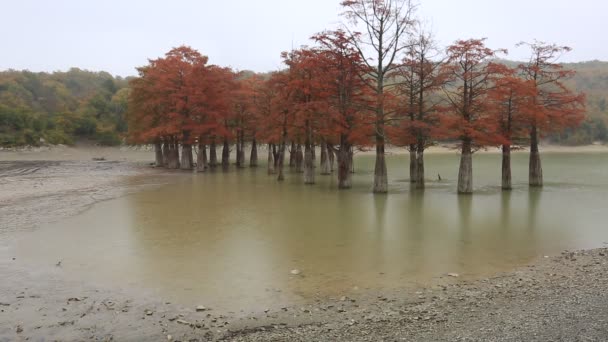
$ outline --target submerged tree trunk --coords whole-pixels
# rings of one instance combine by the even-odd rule
[[[268,161],[267,168],[267,172],[269,175],[274,174],[276,173],[274,156],[273,149],[273,144],[268,144],[268,157],[267,155]]]
[[[192,170],[194,166],[193,160],[192,145],[190,144],[183,144],[182,147],[181,165],[181,169],[188,170]]]
[[[529,185],[533,187],[543,187],[543,176],[540,156],[538,144],[538,134],[537,127],[533,125],[531,132],[531,146],[530,150],[529,171]]]
[[[225,171],[229,168],[230,158],[230,148],[227,137],[226,139],[225,137],[223,142],[222,157],[222,167]]]
[[[179,152],[179,145],[176,140],[172,140],[174,141],[170,144],[169,155],[169,163],[168,168],[171,169],[179,169],[180,167]]]
[[[201,143],[199,143],[198,151],[197,156],[197,171],[200,172],[204,172],[207,170],[208,166],[207,156],[206,149],[206,145]],[[198,140],[201,141],[201,139]]]
[[[302,146],[299,144],[298,143],[296,148],[295,155],[295,171],[298,173],[302,173],[303,171],[303,155]]]
[[[214,168],[217,167],[218,163],[217,154],[217,149],[215,141],[215,139],[213,139],[210,145],[210,151],[209,156],[210,154],[209,166],[210,168]]]
[[[473,192],[472,173],[472,148],[470,139],[464,139],[462,143],[462,147],[460,164],[458,180],[458,194],[470,194]]]
[[[352,187],[352,174],[351,170],[352,166],[352,161],[351,148],[345,143],[341,143],[339,151],[337,152],[338,166],[338,185],[339,189],[348,189]]]
[[[250,167],[257,167],[258,165],[258,159],[257,142],[255,138],[252,141],[251,151],[250,156]]]
[[[184,130],[183,135],[182,151],[181,160],[181,169],[188,170],[192,170],[194,166],[194,163],[192,151],[192,146],[190,142],[190,132]]]
[[[322,143],[321,141],[321,146],[320,167],[320,174],[323,175],[329,175],[331,174],[329,158],[328,157],[328,149],[327,145],[324,141]]]
[[[165,141],[163,144],[163,158],[162,165],[167,168],[169,167],[170,155],[170,144],[166,138],[165,137]]]
[[[388,179],[386,163],[385,156],[385,152],[384,137],[379,133],[376,138],[376,155],[374,175],[373,193],[388,193]]]
[[[416,183],[418,179],[417,170],[418,172],[417,155],[417,149],[415,144],[411,144],[409,148],[409,158],[410,164],[409,168],[410,176],[410,182],[412,183]]]
[[[425,147],[424,143],[419,143],[417,147],[416,163],[417,169],[416,177],[417,175],[416,184],[416,188],[421,189],[425,188],[425,176],[424,155],[424,151]]]
[[[236,163],[238,168],[244,168],[245,166],[245,155],[244,136],[244,132],[242,131],[238,133],[237,146],[237,163]]]
[[[291,144],[289,152],[289,167],[295,167],[296,163],[296,147],[295,142],[292,141]]]
[[[280,181],[284,181],[284,157],[285,155],[286,143],[284,139],[279,148],[278,155],[277,162],[277,167],[278,173],[277,180]]]
[[[237,134],[236,149],[236,163],[237,168],[239,168],[243,167],[243,160],[240,158],[245,155],[243,154],[242,153],[241,148],[240,139]]]
[[[502,190],[512,190],[511,163],[511,145],[503,145],[502,148]]]
[[[155,166],[157,167],[161,167],[164,165],[163,156],[162,144],[160,139],[156,139],[155,142]]]
[[[354,156],[354,151],[353,146],[351,146],[349,151],[349,155],[351,167],[351,173],[353,174],[355,173]]]
[[[329,162],[330,172],[333,172],[335,168],[334,169],[335,156],[333,148],[333,146],[329,145],[327,145],[327,149]]]
[[[315,182],[314,171],[314,163],[312,150],[313,148],[310,143],[306,143],[305,145],[304,164],[304,184],[314,184]]]

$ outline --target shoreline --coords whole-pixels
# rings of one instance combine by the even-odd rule
[[[337,298],[321,298],[310,304],[265,311],[263,302],[257,312],[245,315],[209,309],[197,310],[198,302],[188,306],[167,302],[150,291],[142,291],[127,285],[108,288],[82,281],[69,280],[64,277],[60,266],[34,271],[19,260],[6,259],[0,262],[0,274],[6,275],[0,294],[0,340],[50,339],[65,340],[168,340],[282,341],[337,340],[360,341],[393,340],[420,341],[453,341],[572,340],[580,337],[599,341],[608,336],[608,295],[604,295],[608,280],[608,248],[585,251],[565,252],[558,256],[538,258],[526,266],[474,280],[459,276],[444,275],[435,285],[386,291],[370,291]],[[143,187],[165,184],[186,173],[146,167],[147,162],[137,160],[140,152],[144,161],[151,156],[151,151],[137,151],[135,161],[128,161],[133,151],[102,149],[113,161],[90,161],[89,156],[99,156],[100,150],[75,152],[70,150],[72,161],[4,161],[0,162],[0,188],[22,191],[17,198],[0,192],[0,212],[5,230],[0,232],[0,238],[18,229],[75,215],[98,202],[126,195]],[[66,149],[49,158],[65,157]],[[32,153],[27,157],[40,158],[40,154]],[[28,221],[22,217],[38,217]]]
[[[127,161],[143,163],[152,163],[154,158],[154,151],[152,146],[146,145],[128,145],[117,147],[107,147],[83,145],[70,146],[62,145],[35,147],[31,146],[14,148],[0,148],[0,161],[5,160],[13,161],[26,160],[65,161],[89,161],[95,158],[105,158],[116,161]],[[590,145],[573,146],[542,144],[539,147],[541,153],[608,153],[608,144],[595,143]],[[459,153],[457,146],[443,143],[426,148],[425,153],[434,154]],[[392,145],[386,145],[386,155],[404,155],[410,152],[404,147],[399,147]],[[487,147],[474,152],[485,154],[501,154],[501,147]],[[356,155],[375,154],[375,150],[371,148],[367,150],[354,151]],[[513,148],[512,153],[529,153],[529,149],[525,146],[520,148]],[[262,144],[258,148],[265,151],[266,147]],[[38,156],[44,155],[43,160]]]

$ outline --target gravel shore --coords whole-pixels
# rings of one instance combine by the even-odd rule
[[[313,323],[289,327],[273,325],[236,331],[226,336],[226,340],[239,341],[474,341],[608,341],[608,295],[605,290],[608,285],[608,249],[598,249],[589,251],[565,252],[556,257],[544,258],[525,268],[491,278],[467,282],[457,282],[451,285],[422,289],[416,295],[398,294],[357,305],[353,303],[324,306],[331,314]]]

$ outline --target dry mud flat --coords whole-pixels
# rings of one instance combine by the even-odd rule
[[[162,173],[150,168],[142,167],[146,164],[118,161],[84,161],[80,160],[68,161],[0,161],[0,215],[2,226],[0,232],[1,236],[13,231],[27,229],[43,223],[51,222],[77,213],[99,201],[113,198],[147,185],[158,183],[162,183]]]

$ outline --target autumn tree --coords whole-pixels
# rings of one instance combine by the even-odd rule
[[[207,145],[214,141],[216,136],[225,134],[224,118],[230,110],[233,87],[232,79],[233,75],[231,70],[213,65],[199,65],[193,74],[192,85],[191,110],[191,114],[193,122],[193,134],[197,137],[198,143],[197,166],[197,170],[201,172],[206,170],[210,165],[207,153]],[[210,154],[216,149],[210,149]]]
[[[417,35],[407,42],[407,47],[403,61],[399,68],[395,70],[394,74],[398,81],[395,92],[399,98],[398,103],[397,117],[402,120],[391,140],[396,143],[408,146],[410,154],[410,180],[419,188],[425,188],[424,152],[432,143],[433,136],[438,127],[438,118],[437,114],[441,101],[437,93],[447,80],[446,70],[441,68],[443,61],[438,58],[439,52],[430,34],[421,30]]]
[[[272,73],[270,77],[260,89],[256,97],[256,103],[259,113],[264,119],[259,124],[257,136],[268,143],[268,173],[272,174],[276,173],[278,182],[285,180],[284,171],[284,159],[289,130],[293,126],[292,95],[293,88],[289,86],[290,80],[289,72],[283,71]]]
[[[314,184],[315,180],[313,152],[315,139],[322,114],[327,113],[327,102],[323,91],[324,83],[321,67],[324,61],[319,51],[309,48],[302,48],[284,54],[284,62],[288,67],[289,82],[287,86],[290,88],[289,94],[291,97],[292,109],[294,118],[291,129],[294,135],[303,137],[304,143],[303,166],[305,184]]]
[[[445,109],[448,115],[443,116],[443,124],[449,138],[458,138],[460,142],[461,156],[458,179],[458,194],[470,194],[473,190],[472,167],[472,155],[475,149],[488,145],[497,145],[502,137],[498,133],[497,123],[489,114],[489,108],[488,93],[492,86],[495,73],[490,62],[502,50],[493,50],[485,46],[485,39],[471,39],[458,41],[447,48],[447,62],[443,68],[450,78],[444,87],[444,92],[447,102]]]
[[[184,46],[170,50],[163,58],[150,61],[148,65],[138,69],[141,76],[132,81],[130,120],[136,126],[131,135],[138,138],[140,142],[155,141],[158,164],[162,155],[162,164],[170,168],[192,169],[194,165],[192,144],[198,140],[200,150],[208,139],[208,135],[213,137],[217,135],[225,137],[230,133],[225,127],[228,112],[227,100],[232,84],[233,73],[228,69],[207,65],[207,58],[191,48]],[[180,162],[179,149],[180,144],[182,149],[182,157]],[[162,154],[159,152],[162,141]],[[205,159],[199,156],[198,160]]]
[[[411,0],[344,0],[341,4],[346,10],[344,15],[353,22],[352,29],[348,29],[354,46],[367,68],[363,76],[367,83],[376,94],[374,131],[376,148],[376,156],[373,191],[377,193],[386,193],[388,189],[388,178],[385,157],[385,149],[386,137],[385,126],[388,113],[385,106],[385,94],[388,88],[392,86],[387,80],[389,73],[395,69],[403,51],[406,47],[405,42],[411,31],[414,21],[413,17],[414,6]],[[358,25],[362,27],[363,34],[356,33]]]
[[[528,63],[519,65],[524,78],[533,82],[536,89],[536,94],[533,104],[534,111],[529,119],[530,135],[529,186],[543,187],[543,176],[539,148],[539,139],[542,132],[560,131],[567,127],[577,126],[583,119],[585,110],[584,95],[575,93],[563,83],[574,75],[574,71],[565,69],[557,60],[565,53],[571,51],[570,47],[536,41],[532,43],[522,43],[518,45],[527,47],[532,51]]]
[[[338,162],[338,188],[345,189],[352,187],[352,177],[353,149],[357,146],[369,145],[371,136],[373,132],[372,125],[374,118],[368,109],[370,105],[370,93],[364,81],[360,76],[364,71],[366,67],[357,50],[353,47],[352,38],[345,32],[341,30],[319,33],[312,38],[319,44],[318,65],[321,77],[322,96],[326,102],[326,114],[320,126],[319,131],[322,138],[321,147],[321,173],[331,173],[331,157],[335,152]]]
[[[511,162],[511,152],[514,145],[517,147],[524,141],[529,133],[529,118],[534,115],[534,109],[535,87],[533,82],[523,79],[517,74],[517,70],[502,64],[492,64],[493,72],[498,76],[488,94],[488,99],[490,106],[490,111],[494,116],[497,121],[499,133],[503,138],[501,149],[502,153],[501,184],[503,190],[512,190]]]

